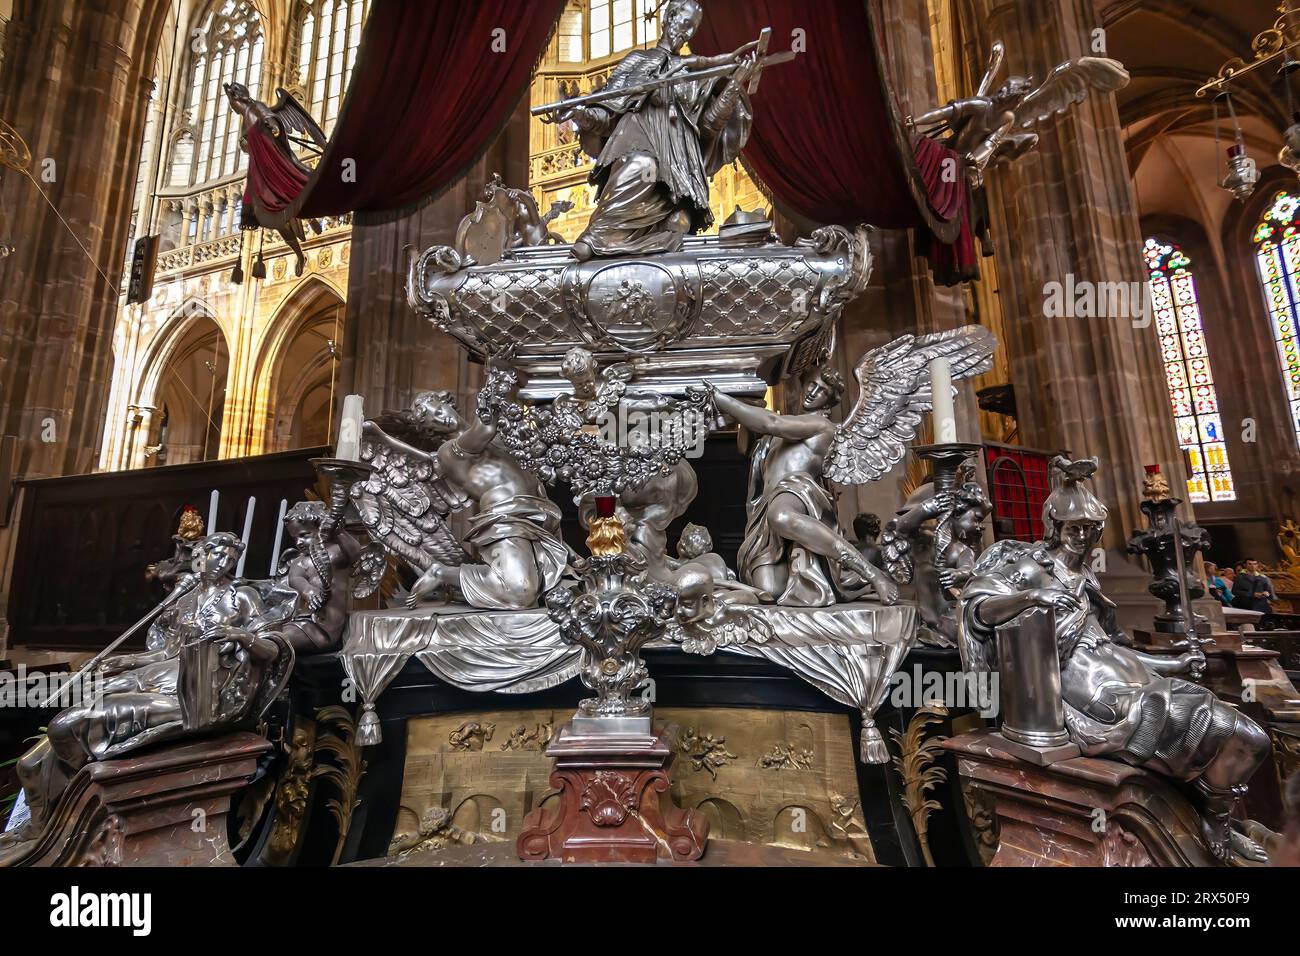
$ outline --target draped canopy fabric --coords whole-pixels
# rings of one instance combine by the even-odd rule
[[[312,179],[298,198],[294,212],[307,218],[355,212],[376,213],[401,211],[434,196],[458,179],[498,133],[529,86],[535,66],[546,46],[566,0],[376,0],[372,7],[341,116]]]
[[[964,210],[964,183],[955,187],[961,196],[951,195],[947,183],[934,183],[945,194],[932,198],[913,158],[911,142],[898,116],[884,64],[878,0],[710,0],[692,49],[708,56],[732,50],[757,37],[763,27],[772,27],[771,52],[794,48],[800,53],[796,60],[765,72],[753,101],[753,129],[744,153],[746,163],[768,189],[776,202],[810,221],[851,225],[864,222],[887,228],[926,228],[945,243],[956,239]]]
[[[263,126],[259,125],[248,132],[246,139],[249,161],[241,214],[243,228],[250,228],[250,223],[267,228],[282,228],[287,221],[286,209],[301,192],[309,178],[305,170],[278,147]]]
[[[915,228],[934,254],[958,238],[967,214],[965,184],[937,174],[937,143],[923,147],[924,170],[919,167],[899,117],[882,63],[879,0],[710,0],[692,49],[708,55],[736,48],[772,26],[771,53],[796,47],[800,57],[766,72],[753,102],[754,124],[744,158],[779,206],[814,222],[853,225],[864,222],[888,228]],[[435,195],[457,180],[491,142],[528,88],[533,70],[546,46],[566,0],[375,0],[340,120],[314,175],[288,210],[304,218],[353,212],[371,216],[403,211]],[[959,241],[946,257],[960,262],[963,249]]]

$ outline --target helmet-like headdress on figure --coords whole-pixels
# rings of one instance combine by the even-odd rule
[[[1090,521],[1104,526],[1108,513],[1106,506],[1082,483],[1093,476],[1098,466],[1097,457],[1073,461],[1059,455],[1050,462],[1050,468],[1055,475],[1054,488],[1045,501],[1043,511],[1044,538],[1050,545],[1058,542],[1060,527],[1067,521]]]

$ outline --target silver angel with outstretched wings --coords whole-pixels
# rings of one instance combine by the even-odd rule
[[[368,478],[353,485],[351,492],[353,504],[371,536],[413,569],[422,574],[433,561],[454,567],[463,563],[465,554],[448,521],[451,514],[469,506],[471,500],[442,474],[436,451],[436,445],[402,414],[386,418],[384,426],[367,420],[362,427],[361,458],[373,468]]]
[[[857,485],[878,479],[901,460],[920,423],[922,414],[931,407],[929,364],[934,358],[948,358],[954,380],[988,372],[996,340],[985,327],[965,326],[953,330],[920,336],[905,335],[864,355],[854,371],[860,386],[858,401],[848,416],[838,427],[825,463],[825,477],[842,485]]]
[[[1124,88],[1131,78],[1121,62],[1110,58],[1085,56],[1063,62],[1054,67],[1043,82],[1015,108],[1016,125],[1023,130],[1048,120],[1054,115],[1063,113],[1071,106],[1083,101],[1090,91],[1111,92]]]

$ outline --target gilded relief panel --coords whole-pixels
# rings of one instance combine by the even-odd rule
[[[675,802],[684,807],[697,807],[711,820],[711,838],[791,848],[869,863],[875,862],[861,810],[849,715],[724,708],[657,708],[655,719],[677,725],[677,758],[672,771]],[[415,718],[408,722],[407,755],[399,815],[389,855],[479,841],[515,841],[524,816],[556,795],[549,783],[551,763],[543,751],[555,732],[572,714],[569,710],[471,711]]]

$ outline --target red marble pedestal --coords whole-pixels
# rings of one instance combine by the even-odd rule
[[[1217,866],[1200,838],[1200,816],[1187,798],[1164,778],[1118,761],[1079,757],[1040,767],[1021,761],[998,746],[1000,738],[991,730],[981,730],[944,741],[944,747],[955,755],[964,785],[991,796],[999,828],[999,843],[991,866]]]
[[[88,764],[75,775],[53,809],[49,820],[38,838],[15,848],[4,863],[21,866],[217,866],[235,865],[226,836],[230,797],[253,777],[259,757],[272,747],[263,737],[249,733],[235,733],[213,739],[159,746],[130,756]]]
[[[707,844],[708,820],[694,810],[683,810],[672,803],[668,771],[675,755],[669,742],[676,738],[675,727],[659,725],[653,734],[578,735],[567,724],[545,751],[555,760],[550,783],[560,791],[557,806],[536,809],[526,818],[516,845],[518,856],[525,861],[557,859],[564,863],[619,863],[652,864],[661,858],[683,863],[701,858]]]

